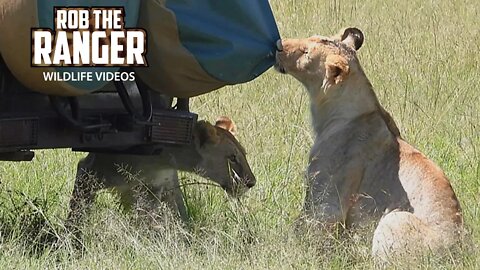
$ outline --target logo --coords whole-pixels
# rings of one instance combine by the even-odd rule
[[[32,55],[31,59],[33,67],[114,67],[133,66],[137,67],[148,66],[145,56],[147,49],[147,33],[142,29],[125,27],[125,9],[120,7],[93,8],[77,7],[54,7],[54,29],[32,28]]]

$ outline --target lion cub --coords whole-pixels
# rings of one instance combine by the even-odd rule
[[[193,132],[193,143],[187,146],[179,147],[164,147],[160,154],[148,156],[104,153],[90,153],[78,163],[77,175],[70,204],[69,223],[75,226],[80,224],[86,213],[93,202],[96,192],[102,189],[111,188],[117,191],[120,195],[122,204],[127,208],[131,208],[134,203],[141,199],[146,199],[149,205],[147,210],[152,210],[159,206],[160,201],[164,202],[184,220],[188,219],[177,173],[178,170],[196,173],[219,184],[227,193],[233,196],[240,196],[256,184],[256,179],[247,161],[245,150],[232,134],[236,130],[236,126],[229,117],[221,117],[217,121],[215,126],[205,121],[200,121],[195,124]],[[147,191],[146,198],[140,198],[135,194],[134,190],[140,181]],[[133,174],[139,181],[129,181],[129,174]]]
[[[462,216],[459,202],[448,180],[441,169],[421,153],[402,139],[394,121],[379,103],[371,84],[365,74],[355,52],[363,45],[364,36],[362,32],[355,28],[347,28],[337,36],[331,38],[318,36],[302,39],[283,39],[277,43],[276,68],[279,72],[292,75],[305,86],[310,96],[313,123],[316,139],[310,153],[310,160],[308,168],[308,187],[304,209],[305,216],[326,225],[342,223],[348,227],[371,221],[378,222],[373,238],[372,255],[382,263],[394,257],[406,257],[424,250],[438,251],[451,245],[458,239],[462,226]]]

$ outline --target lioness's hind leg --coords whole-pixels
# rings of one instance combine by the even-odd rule
[[[171,172],[171,179],[169,187],[171,189],[167,192],[167,196],[164,201],[176,212],[177,212],[181,219],[186,222],[189,218],[185,204],[183,193],[181,189],[177,171],[172,169]]]
[[[430,234],[430,230],[427,225],[413,214],[409,212],[401,211],[397,211],[386,214],[380,221],[374,233],[372,245],[372,254],[376,262],[383,265],[396,260],[403,259],[407,259],[411,260],[429,248],[426,242]]]

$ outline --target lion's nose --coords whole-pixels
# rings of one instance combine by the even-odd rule
[[[254,178],[252,179],[247,179],[246,183],[244,184],[249,188],[250,188],[254,187],[256,183],[256,179]]]
[[[283,50],[282,40],[280,38],[278,41],[277,39],[276,46],[277,51],[282,52]]]

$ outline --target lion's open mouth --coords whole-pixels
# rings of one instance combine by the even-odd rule
[[[224,188],[230,196],[235,197],[239,197],[241,196],[248,191],[250,187],[246,184],[244,179],[237,173],[237,171],[232,168],[231,169],[231,175],[232,185],[228,188]]]
[[[234,182],[234,184],[237,184],[242,183],[242,179],[236,171],[232,168],[231,171],[232,178]]]

